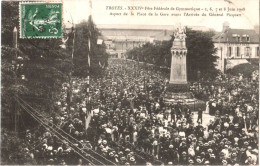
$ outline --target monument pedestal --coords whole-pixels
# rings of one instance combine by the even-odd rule
[[[189,92],[189,84],[187,81],[186,60],[187,51],[185,39],[186,37],[185,30],[180,27],[176,31],[174,35],[175,37],[171,49],[172,58],[171,56],[171,65],[170,80],[166,90],[167,90],[167,93],[166,98],[168,98],[170,102],[171,101],[175,102],[176,101],[180,101],[184,102],[189,99],[193,98],[192,93]]]
[[[189,90],[189,85],[187,81],[186,62],[186,58],[187,50],[184,41],[177,38],[177,39],[174,40],[173,45],[171,49],[172,58],[171,59],[171,68],[169,86],[168,84],[167,90],[171,92],[177,92],[175,93],[184,92],[188,92]]]
[[[175,40],[174,38],[173,44],[171,50],[172,57],[171,58],[171,65],[170,80],[166,90],[166,93],[164,97],[165,102],[171,104],[175,104],[179,103],[183,104],[187,104],[192,110],[196,110],[196,108],[200,107],[205,108],[205,104],[201,101],[198,100],[194,98],[193,94],[189,91],[189,83],[187,82],[186,59],[187,51],[185,39],[186,38],[185,29],[181,28],[177,28],[174,34]]]

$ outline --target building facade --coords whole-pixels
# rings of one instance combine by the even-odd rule
[[[222,32],[219,33],[213,37],[213,41],[215,46],[216,49],[217,47],[217,52],[216,56],[218,56],[218,59],[216,63],[216,68],[220,70],[221,72],[225,72],[226,70],[235,66],[239,64],[245,63],[249,63],[253,59],[258,59],[259,57],[259,35],[252,29],[233,29],[229,27],[228,23],[224,23]]]
[[[156,43],[160,43],[164,41],[170,40],[173,34],[174,30],[174,26],[170,25],[159,25],[161,26],[155,25],[97,25],[97,26],[100,31],[102,35],[107,48],[107,52],[112,56],[110,57],[121,58],[125,58],[125,54],[127,51],[132,49],[136,47],[140,47],[146,43],[148,42],[151,43],[155,44]],[[209,31],[210,29],[206,27],[202,26],[189,26],[187,27],[196,30],[205,31]]]
[[[170,40],[173,33],[173,26],[163,26],[131,25],[97,25],[98,28],[102,34],[102,35],[104,39],[104,43],[106,44],[107,52],[112,56],[110,57],[119,58],[125,58],[125,54],[127,51],[132,49],[136,47],[140,47],[146,43],[154,43],[155,41],[159,41]]]

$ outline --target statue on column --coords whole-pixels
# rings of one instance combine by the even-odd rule
[[[174,35],[175,39],[174,39],[172,47],[175,48],[175,47],[180,49],[182,48],[186,49],[186,39],[185,41],[186,37],[186,27],[182,27],[180,26],[174,31]]]
[[[171,67],[170,84],[177,85],[186,85],[187,83],[186,61],[186,57],[187,51],[186,44],[185,39],[186,41],[186,27],[183,27],[179,26],[174,32],[174,36],[175,38],[172,44],[171,52],[172,54]]]

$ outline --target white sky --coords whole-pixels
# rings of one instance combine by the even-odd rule
[[[218,31],[222,30],[222,26],[223,22],[228,21],[231,28],[252,29],[255,25],[259,25],[259,1],[257,0],[192,0],[92,0],[92,11],[90,10],[89,5],[89,0],[64,0],[64,18],[65,22],[71,21],[73,19],[74,23],[77,23],[85,19],[86,21],[90,12],[92,13],[93,19],[96,24],[111,24],[154,25],[176,25],[179,21],[182,25],[193,26],[205,26],[211,28],[213,28]],[[217,7],[226,7],[241,8],[245,7],[245,12],[239,12],[244,16],[240,17],[226,17],[228,16],[220,17],[205,17],[201,16],[197,17],[183,17],[163,16],[159,17],[151,16],[109,16],[109,12],[122,12],[122,10],[106,10],[106,6],[123,6],[124,8],[128,6],[135,6],[152,7],[156,6],[161,7],[201,7],[199,8],[211,7],[214,9]],[[168,13],[173,11],[162,11]],[[227,1],[231,1],[233,3],[228,3]],[[129,13],[128,9],[123,11],[125,11]],[[156,11],[160,13],[161,11]]]

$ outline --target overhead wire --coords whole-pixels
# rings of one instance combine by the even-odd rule
[[[104,157],[96,152],[89,148],[86,149],[88,150],[102,158],[109,162],[111,164],[116,165],[116,164],[109,160]],[[72,139],[79,143],[80,143],[80,142],[69,134],[67,133],[56,125],[52,123],[52,125],[53,125],[58,129],[68,136]],[[18,98],[22,101],[29,107],[39,114],[41,114],[33,108],[27,103],[22,99],[19,97]],[[97,160],[97,159],[93,157],[94,159],[101,163],[103,163]],[[49,119],[44,118],[47,120]],[[103,164],[105,165],[104,162]]]
[[[73,143],[71,142],[55,130],[51,127],[43,122],[35,115],[24,106],[21,102],[17,100],[17,101],[21,107],[23,107],[24,110],[28,113],[38,122],[51,132],[55,135],[57,136],[57,134],[59,135],[67,141],[65,142],[68,142],[72,144],[73,146]],[[84,159],[90,163],[94,165],[93,163],[81,154],[74,149],[73,147],[68,144],[68,146],[74,150],[74,152],[75,152],[79,155]],[[64,141],[64,140],[58,137],[57,138],[59,139],[63,141]],[[55,131],[51,131],[52,128]],[[91,157],[89,154],[88,157]],[[78,150],[82,151],[81,149]],[[86,151],[85,153],[87,154]],[[56,135],[55,133],[56,131]]]
[[[52,130],[50,129],[54,130],[54,132],[58,133],[54,135],[58,135],[57,134],[59,135],[63,138],[69,143],[71,143],[74,147],[75,145],[74,144],[61,134],[57,132],[58,131],[54,129],[50,126],[46,124],[44,125],[47,125],[49,130]],[[93,157],[89,155],[88,156],[88,157],[92,157],[91,158],[96,160],[99,164],[100,165],[106,165]],[[82,152],[82,150],[76,146],[75,148]],[[82,155],[80,156],[87,160],[88,159],[84,158]],[[74,149],[75,152],[75,149],[70,146],[73,150]],[[38,119],[36,119],[39,121],[42,121]],[[45,126],[44,126],[44,127],[48,128]],[[41,124],[43,125],[42,122]],[[77,153],[80,155],[78,152]],[[85,153],[87,154],[86,151]],[[21,102],[20,104],[22,104]],[[25,107],[24,109],[26,109]],[[33,113],[29,112],[32,113],[30,115]]]
[[[60,130],[65,134],[73,139],[79,143],[81,143],[79,141],[70,135],[65,132],[65,131],[61,129],[57,126],[52,123],[52,125],[53,125],[58,129]],[[27,104],[30,108],[30,104],[29,106],[24,100],[22,101],[26,103],[24,104]],[[39,114],[39,111],[38,113],[35,109],[33,110]],[[93,157],[94,159],[98,161],[98,160]],[[103,164],[103,163],[99,161],[99,162]],[[20,99],[22,100],[21,97]],[[32,106],[31,108],[33,109]],[[47,120],[47,119],[46,118],[46,120]]]
[[[80,141],[75,138],[60,128],[56,125],[52,123],[52,125],[53,125],[58,129],[71,138],[77,142],[80,143]],[[116,164],[109,160],[104,157],[96,152],[89,148],[86,149],[94,153],[100,157],[104,159],[110,163],[114,165],[116,165]],[[33,108],[27,103],[22,99],[19,97],[18,98],[22,101],[28,106],[32,109],[39,114],[41,114]],[[44,118],[47,120],[49,119]]]
[[[31,112],[21,103],[18,101],[18,102],[25,110],[27,112],[37,121],[47,129],[51,130],[50,129],[52,128],[50,127],[49,126],[45,124],[39,119]],[[77,152],[76,151],[72,146],[68,145],[70,147],[78,154],[86,160],[90,162],[90,161],[83,156]],[[54,132],[52,131],[49,132],[53,132],[52,133],[57,136],[57,134],[54,134]],[[58,139],[63,140],[61,138],[57,137]],[[61,135],[61,137],[65,138],[66,140],[66,138]]]

